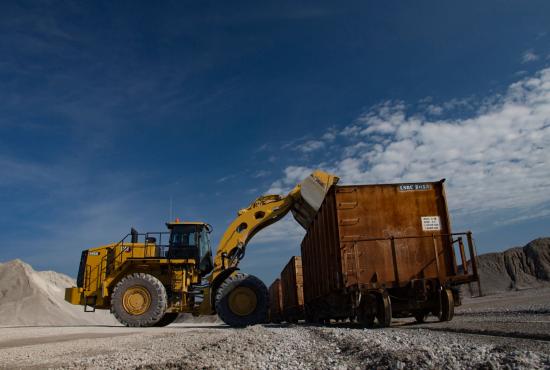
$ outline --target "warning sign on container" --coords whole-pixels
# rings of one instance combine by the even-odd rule
[[[439,216],[427,216],[425,217],[421,217],[422,227],[423,231],[436,231],[441,229],[440,224],[440,220]]]

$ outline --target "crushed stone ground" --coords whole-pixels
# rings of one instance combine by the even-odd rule
[[[237,329],[218,324],[179,324],[161,328],[87,327],[14,327],[0,328],[0,368],[11,368],[170,369],[352,369],[377,368],[404,369],[550,369],[550,290],[534,290],[529,292],[473,300],[458,309],[454,320],[449,323],[430,322],[418,325],[409,320],[397,319],[392,328],[364,329],[348,324],[324,326],[300,325],[259,325],[243,329]]]

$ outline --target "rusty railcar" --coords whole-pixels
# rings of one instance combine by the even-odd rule
[[[283,300],[281,280],[277,278],[270,286],[268,290],[269,292],[269,322],[280,323],[283,319],[282,314]]]
[[[464,233],[452,233],[445,195],[444,180],[438,182],[343,186],[333,186],[329,192],[301,244],[304,281],[304,295],[307,321],[321,322],[333,319],[352,319],[369,326],[377,319],[381,326],[389,326],[393,317],[413,316],[419,321],[424,321],[428,314],[432,313],[444,321],[452,319],[455,306],[461,303],[456,285],[478,281],[475,249],[470,232]],[[466,266],[469,258],[472,262],[471,269],[464,272],[460,266]],[[457,265],[457,255],[461,260],[461,264]]]
[[[282,308],[284,321],[295,323],[304,318],[303,278],[302,269],[302,261],[300,256],[293,256],[284,268],[281,273],[282,297]]]

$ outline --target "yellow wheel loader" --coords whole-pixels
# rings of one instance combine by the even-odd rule
[[[82,251],[76,287],[66,289],[65,298],[70,303],[84,306],[84,310],[109,309],[123,325],[135,327],[164,326],[173,322],[180,313],[190,313],[196,316],[217,314],[227,324],[233,326],[245,326],[265,322],[268,308],[268,291],[263,282],[254,276],[241,273],[238,267],[240,260],[244,257],[247,244],[256,233],[281,219],[290,211],[298,223],[306,229],[313,219],[330,187],[338,182],[338,177],[321,171],[315,171],[294,188],[287,196],[269,195],[259,197],[248,207],[239,211],[237,216],[222,236],[215,255],[212,256],[210,243],[211,225],[201,222],[182,222],[178,220],[167,223],[168,232],[152,232],[141,234],[134,230],[119,242]]]

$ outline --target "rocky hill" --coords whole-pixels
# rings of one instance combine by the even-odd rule
[[[9,262],[0,264],[0,326],[32,326],[53,325],[57,326],[74,325],[119,325],[108,311],[98,311],[94,313],[84,313],[82,306],[75,306],[64,301],[64,288],[76,285],[75,281],[68,276],[52,271],[36,271],[29,265],[19,260],[14,260]]]
[[[516,290],[546,286],[550,286],[550,238],[540,238],[532,241],[523,247],[517,247],[509,249],[503,252],[483,254],[478,257],[479,270],[482,288],[484,294],[490,294],[512,290]]]

